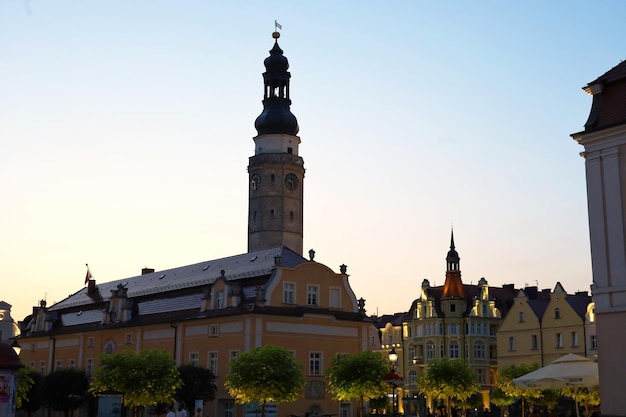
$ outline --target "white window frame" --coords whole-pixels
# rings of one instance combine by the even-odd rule
[[[218,352],[216,351],[209,351],[207,354],[208,360],[207,364],[208,364],[207,368],[213,372],[214,376],[218,376]]]
[[[215,301],[215,309],[221,309],[226,307],[225,302],[225,292],[222,290],[216,292]]]
[[[319,285],[308,284],[307,287],[307,305],[312,306],[319,306]]]
[[[283,303],[286,304],[295,304],[296,302],[296,283],[292,282],[284,282],[283,285]]]
[[[189,355],[189,364],[195,366],[199,366],[200,361],[199,358],[199,352],[190,352]]]
[[[322,365],[323,353],[318,351],[313,352],[309,352],[309,376],[323,376]]]

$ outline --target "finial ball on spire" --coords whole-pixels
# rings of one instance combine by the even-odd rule
[[[278,39],[280,37],[280,33],[276,31],[272,33],[272,37],[275,39]]]

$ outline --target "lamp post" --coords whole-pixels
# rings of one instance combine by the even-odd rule
[[[7,343],[0,342],[0,417],[15,417],[15,400],[17,388],[17,370],[23,367],[17,354],[16,349]]]
[[[396,389],[398,385],[398,377],[395,373],[397,369],[397,365],[398,355],[393,347],[392,348],[388,355],[389,360],[390,364],[390,369],[391,373],[390,384],[392,388],[392,412],[394,417],[396,416]]]

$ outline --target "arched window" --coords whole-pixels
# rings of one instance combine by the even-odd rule
[[[417,378],[418,374],[416,370],[412,369],[410,369],[408,375],[408,383],[411,384],[416,384],[417,382]]]

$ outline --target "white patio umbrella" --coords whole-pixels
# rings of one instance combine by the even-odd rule
[[[551,364],[517,378],[513,379],[513,383],[524,389],[547,389],[551,388],[558,389],[568,387],[585,387],[592,390],[597,390],[599,385],[598,364],[585,357],[573,354],[567,354],[551,363]]]

